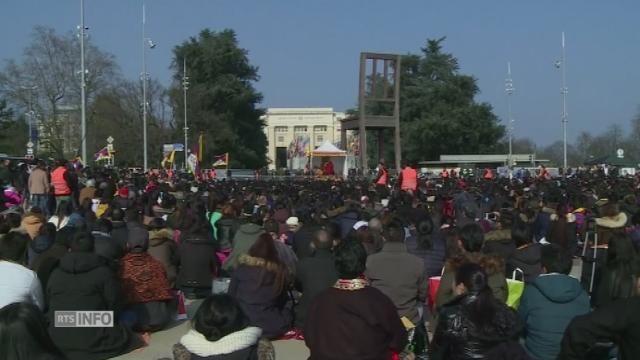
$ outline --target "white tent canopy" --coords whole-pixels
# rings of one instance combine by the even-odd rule
[[[326,141],[320,146],[313,150],[311,154],[311,162],[313,166],[318,166],[322,165],[322,158],[331,158],[334,165],[335,174],[339,175],[346,176],[347,172],[346,162],[347,156],[347,152],[340,149],[328,141]]]
[[[328,141],[325,141],[322,145],[318,147],[312,152],[312,156],[317,157],[324,157],[343,156],[347,155],[346,151],[340,149]]]

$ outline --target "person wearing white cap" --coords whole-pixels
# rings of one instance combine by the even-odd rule
[[[300,229],[299,228],[300,223],[298,217],[290,217],[286,220],[286,224],[289,230],[290,231],[295,232]]]
[[[364,221],[359,221],[354,224],[353,229],[357,231],[358,230],[363,227],[368,227],[368,222]]]

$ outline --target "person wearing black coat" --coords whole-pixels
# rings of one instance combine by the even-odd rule
[[[592,351],[597,343],[614,342],[619,348],[618,360],[633,360],[640,359],[640,296],[616,301],[600,308],[589,314],[579,316],[574,318],[566,329],[561,346],[561,352],[557,360],[577,360],[585,359],[588,353]]]
[[[279,259],[276,248],[270,235],[264,232],[250,249],[248,255],[241,255],[238,262],[238,266],[232,275],[228,293],[237,300],[240,306],[250,320],[250,325],[263,329],[263,336],[269,339],[276,339],[288,331],[291,327],[292,316],[291,311],[287,306],[287,290],[289,283],[287,266]]]
[[[524,277],[524,282],[532,282],[539,274],[540,276],[542,270],[540,261],[541,253],[541,245],[536,243],[531,243],[517,248],[515,253],[513,255],[507,262],[507,273],[509,277],[514,270],[518,269],[522,270]]]
[[[398,315],[396,308],[391,300],[379,290],[369,285],[367,280],[361,275],[365,272],[367,254],[361,243],[353,240],[345,240],[336,247],[335,266],[340,278],[334,285],[317,295],[309,307],[304,329],[305,343],[310,351],[310,359],[352,359],[389,360],[392,353],[399,353],[404,350],[408,342],[407,332]]]
[[[346,238],[352,230],[354,225],[360,220],[360,215],[354,203],[347,204],[344,212],[336,216],[334,220],[340,227],[341,235],[342,238]]]
[[[432,342],[430,352],[430,359],[438,360],[497,359],[508,359],[496,349],[509,349],[509,360],[528,359],[524,350],[517,342],[518,336],[522,328],[522,323],[515,312],[505,304],[495,299],[488,285],[488,276],[479,264],[468,263],[461,266],[456,272],[455,281],[456,286],[455,291],[458,296],[441,308],[437,327]]]
[[[101,256],[108,261],[109,264],[115,264],[124,254],[124,252],[118,244],[113,239],[111,235],[112,227],[111,222],[106,219],[98,219],[95,224],[92,234],[95,240],[94,251],[97,255]]]
[[[76,234],[71,242],[71,251],[63,256],[58,267],[52,273],[48,283],[46,292],[48,301],[49,332],[56,345],[61,349],[70,360],[94,360],[111,358],[131,351],[144,345],[144,340],[126,328],[115,322],[113,327],[99,327],[81,328],[55,327],[55,311],[113,311],[116,315],[120,308],[119,286],[114,275],[101,257],[93,253],[94,239],[89,233],[80,232]]]
[[[640,259],[638,256],[631,240],[626,234],[620,233],[616,233],[611,237],[606,254],[606,263],[600,273],[596,273],[596,280],[591,299],[591,303],[594,309],[620,299],[632,297],[638,295],[638,278],[640,274]]]
[[[187,231],[183,234],[181,243],[178,248],[179,267],[176,282],[176,287],[182,290],[186,297],[203,298],[211,294],[213,279],[217,276],[221,266],[218,258],[216,255],[216,245],[213,239],[212,229],[210,224],[205,218],[195,223],[192,228]]]
[[[485,239],[482,250],[483,254],[492,254],[500,256],[505,263],[512,257],[516,249],[516,247],[511,237],[511,229],[497,229],[487,232],[485,235]]]
[[[298,259],[303,259],[307,257],[311,256],[312,252],[311,244],[313,239],[314,233],[314,229],[310,225],[300,224],[301,227],[297,231],[292,233],[293,239],[293,249]]]
[[[112,210],[111,217],[112,228],[111,232],[111,236],[113,240],[121,249],[124,253],[127,249],[128,235],[128,231],[126,223],[124,221],[124,212],[120,208],[116,208]]]
[[[542,273],[541,256],[541,245],[533,242],[533,236],[531,226],[521,221],[517,220],[514,224],[511,231],[511,235],[514,242],[517,247],[511,257],[506,260],[507,268],[507,274],[511,274],[516,269],[522,270],[525,282],[532,282],[536,277]]]
[[[217,246],[219,251],[225,250],[229,250],[232,248],[233,242],[234,237],[239,227],[238,221],[230,215],[226,215],[225,211],[231,212],[232,211],[225,208],[223,211],[223,217],[216,222],[216,232],[217,236],[216,240]]]
[[[126,213],[127,239],[127,249],[131,249],[140,246],[144,244],[148,244],[149,238],[149,233],[145,226],[141,223],[142,217],[141,213],[134,209],[129,209]]]
[[[28,254],[27,258],[29,267],[33,269],[33,266],[36,262],[39,256],[48,250],[53,244],[55,240],[56,234],[55,224],[47,223],[41,226],[39,233],[31,242],[28,248]]]
[[[57,267],[60,260],[67,252],[72,238],[76,231],[74,227],[67,226],[59,230],[56,234],[54,242],[47,250],[40,254],[30,266],[37,274],[41,282],[43,289],[46,289],[48,280],[53,270]],[[45,293],[45,299],[47,294]]]
[[[336,270],[334,257],[331,251],[333,244],[332,240],[329,235],[325,230],[320,230],[315,234],[313,242],[314,251],[313,256],[300,260],[297,265],[296,272],[296,286],[302,295],[298,304],[295,309],[295,327],[299,329],[304,328],[304,324],[309,306],[313,300],[318,294],[332,286],[338,279],[338,275]]]
[[[446,247],[444,234],[439,231],[434,231],[433,221],[429,218],[421,221],[416,227],[416,230],[411,232],[411,235],[404,241],[408,252],[422,259],[424,263],[424,273],[426,279],[436,276],[441,276],[445,261],[445,251]]]

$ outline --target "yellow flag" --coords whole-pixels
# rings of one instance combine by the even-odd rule
[[[203,147],[204,145],[204,134],[201,132],[198,138],[198,152],[197,157],[198,155],[198,162],[202,162],[204,149]]]

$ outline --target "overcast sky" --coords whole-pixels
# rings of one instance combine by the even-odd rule
[[[261,79],[255,86],[264,94],[263,107],[332,107],[340,111],[355,106],[357,97],[358,60],[360,51],[400,53],[419,52],[426,39],[446,36],[445,51],[452,52],[459,60],[462,72],[477,77],[481,91],[478,99],[492,104],[499,117],[506,118],[506,100],[504,89],[507,61],[511,62],[516,93],[512,97],[517,136],[529,136],[542,145],[561,139],[560,73],[553,65],[560,56],[562,31],[566,31],[569,133],[571,139],[581,131],[600,132],[614,122],[626,127],[640,106],[640,25],[640,1],[628,0],[605,1],[555,0],[517,1],[497,0],[470,1],[327,0],[147,0],[147,34],[159,45],[148,54],[148,67],[153,77],[168,85],[170,79],[171,50],[176,45],[207,27],[213,30],[232,28],[237,32],[240,45],[248,50],[251,62],[259,67]],[[138,78],[141,66],[141,0],[86,0],[86,22],[93,42],[102,49],[114,54],[126,78]],[[79,21],[79,0],[3,0],[0,15],[0,59],[19,58],[35,25],[50,26],[61,32],[74,30]]]

